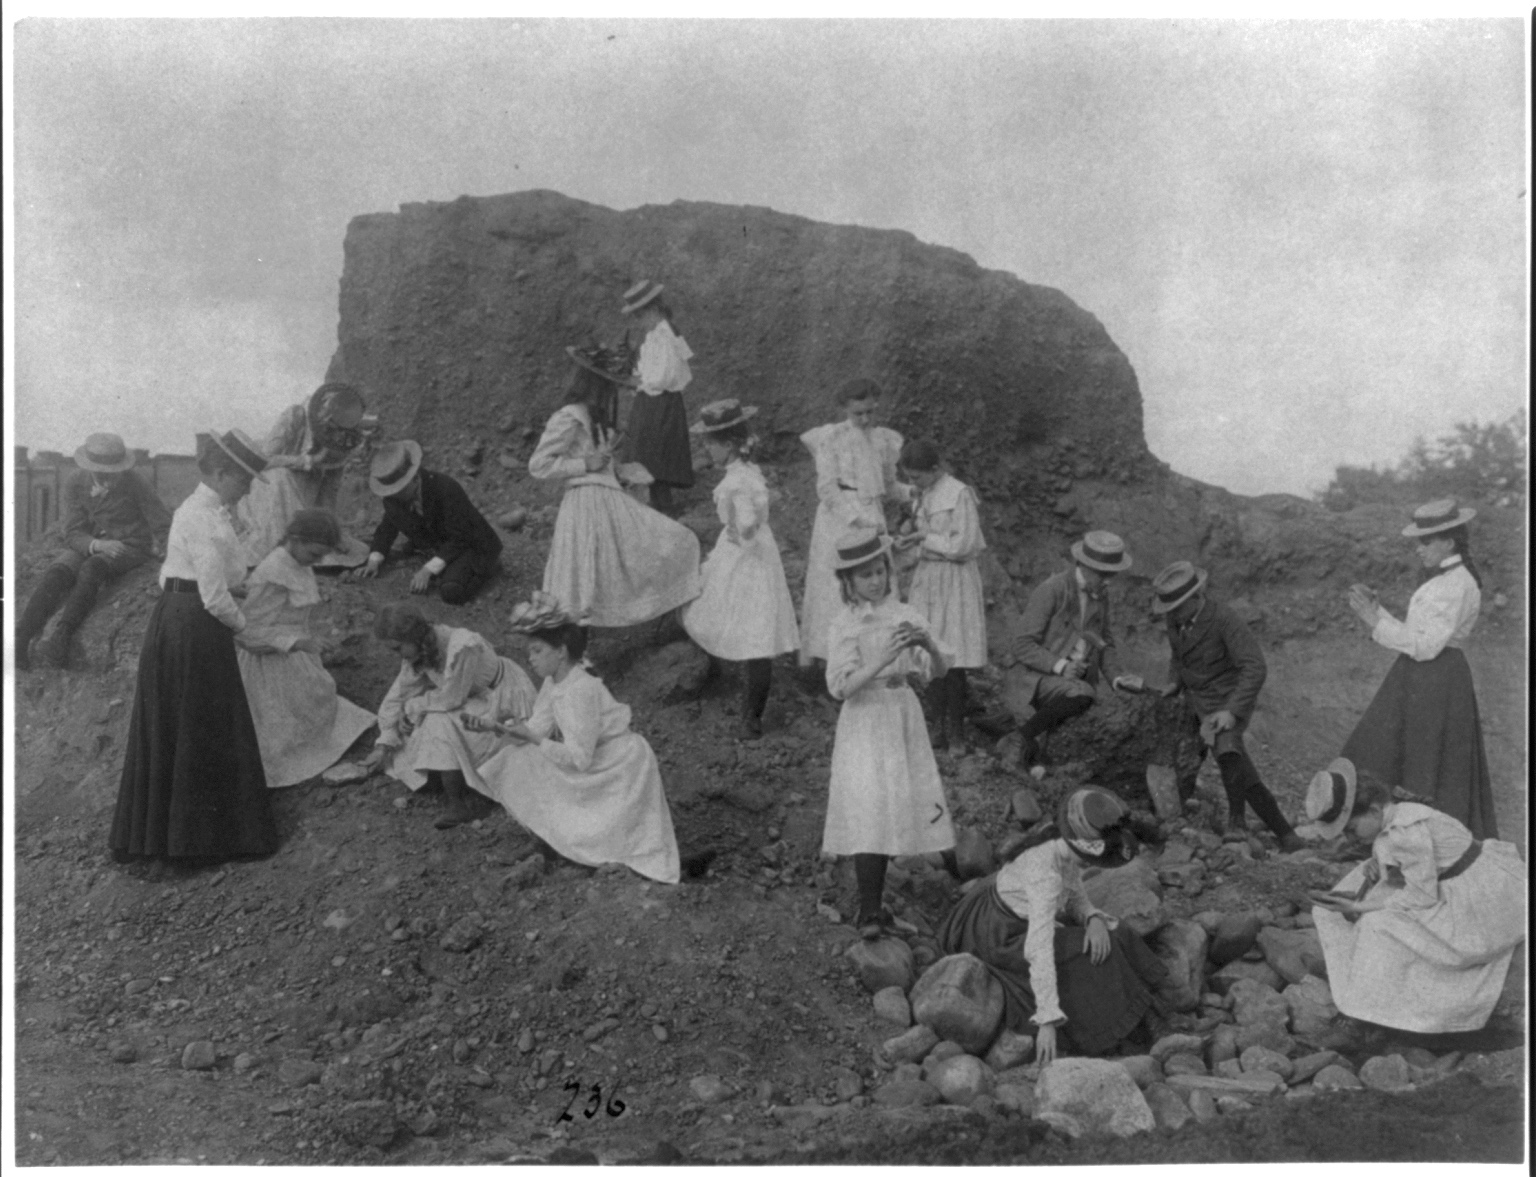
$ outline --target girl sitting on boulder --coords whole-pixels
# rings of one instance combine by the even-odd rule
[[[1430,806],[1411,802],[1393,803],[1388,786],[1341,757],[1313,778],[1306,797],[1306,811],[1319,837],[1335,837],[1342,829],[1371,846],[1371,857],[1348,874],[1329,892],[1313,892],[1315,926],[1322,946],[1334,1003],[1342,1013],[1363,1021],[1417,1033],[1473,1031],[1484,1027],[1502,992],[1512,956],[1525,938],[1527,871],[1514,844],[1494,839],[1477,840],[1462,823]]]
[[[857,929],[865,939],[878,939],[893,919],[882,905],[885,874],[891,856],[946,852],[951,871],[956,836],[918,698],[909,684],[909,676],[925,682],[948,669],[952,654],[929,633],[923,616],[892,594],[891,537],[870,527],[847,532],[835,545],[832,562],[844,608],[832,619],[827,639],[827,689],[842,702],[836,730],[822,853],[853,857],[858,893]]]
[[[631,707],[618,703],[583,661],[588,635],[549,594],[539,592],[512,611],[511,629],[527,636],[529,663],[543,681],[527,721],[494,715],[466,716],[465,725],[471,732],[512,741],[485,762],[465,756],[459,768],[473,788],[502,804],[515,819],[564,857],[588,867],[620,862],[646,877],[665,883],[679,882],[678,848],[657,761],[648,741],[630,729]]]
[[[938,944],[946,954],[969,953],[984,962],[1001,983],[1005,994],[1004,1022],[1009,1029],[1036,1035],[1036,1061],[1048,1063],[1063,1049],[1086,1055],[1103,1055],[1132,1034],[1145,1019],[1154,1038],[1164,1024],[1155,991],[1170,979],[1167,967],[1132,929],[1092,905],[1083,887],[1082,866],[1116,867],[1135,859],[1139,846],[1124,805],[1114,794],[1094,785],[1072,789],[1061,801],[1055,819],[1024,835],[998,873],[961,899],[937,931]],[[1071,922],[1058,927],[1060,914]]]

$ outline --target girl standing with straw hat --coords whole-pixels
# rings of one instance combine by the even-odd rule
[[[783,571],[780,553],[769,523],[769,490],[759,467],[748,460],[752,442],[748,421],[758,410],[729,398],[705,406],[691,431],[700,435],[712,462],[726,470],[713,495],[723,530],[702,569],[701,595],[686,607],[682,618],[685,629],[698,645],[717,659],[745,663],[745,685],[740,724],[742,738],[755,740],[762,735],[762,716],[771,685],[773,657],[798,649],[799,639],[793,605]]]
[[[631,380],[637,391],[627,420],[632,459],[644,466],[653,478],[649,500],[656,509],[673,515],[672,490],[690,488],[694,482],[686,409],[682,393],[692,379],[688,362],[694,355],[684,339],[674,331],[672,310],[661,297],[664,286],[644,279],[625,292],[622,314],[635,316],[644,336]]]

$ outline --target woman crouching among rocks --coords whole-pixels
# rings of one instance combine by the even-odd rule
[[[1132,929],[1093,906],[1083,889],[1082,866],[1116,867],[1134,860],[1139,848],[1124,803],[1102,787],[1086,786],[1072,790],[1062,800],[1055,818],[1025,835],[1002,870],[963,898],[941,925],[936,938],[945,953],[969,953],[985,963],[1002,984],[1005,997],[1004,1024],[1015,1032],[1036,1034],[1036,1060],[1046,1064],[1065,1051],[1101,1056],[1135,1033],[1143,1021],[1154,1038],[1165,1027],[1155,990],[1168,982],[1168,969]],[[1058,927],[1061,914],[1070,922]]]

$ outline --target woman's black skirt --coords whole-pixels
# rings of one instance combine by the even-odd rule
[[[165,592],[157,603],[146,629],[116,809],[108,845],[118,859],[155,858],[215,860],[272,853],[278,842],[257,740],[238,665],[232,632],[204,609],[198,593]]]
[[[1434,659],[1421,662],[1400,654],[1340,754],[1360,768],[1370,771],[1388,785],[1412,792],[1462,823],[1478,838],[1497,838],[1496,818],[1477,702],[1469,666],[1461,649],[1447,647]]]
[[[640,391],[635,395],[628,419],[628,429],[630,452],[634,460],[642,464],[656,481],[676,487],[692,487],[694,476],[686,409],[682,392],[667,392],[653,396]]]
[[[1167,982],[1167,968],[1138,935],[1122,922],[1111,934],[1111,954],[1097,966],[1084,951],[1085,928],[1057,927],[1054,940],[1059,1005],[1067,1020],[1057,1032],[1062,1045],[1079,1054],[1096,1055],[1110,1050],[1134,1030],[1153,1001],[1151,988]],[[969,953],[984,962],[1001,983],[1005,994],[1005,1024],[1016,1032],[1034,1034],[1037,1029],[1029,1020],[1037,1009],[1023,948],[1030,924],[1010,910],[997,895],[995,875],[964,896],[938,929],[937,941],[946,954]]]

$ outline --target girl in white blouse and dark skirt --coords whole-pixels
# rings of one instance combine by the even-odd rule
[[[1469,666],[1462,649],[1475,627],[1479,611],[1481,578],[1469,556],[1466,524],[1476,513],[1447,499],[1421,506],[1401,534],[1416,540],[1424,579],[1410,601],[1405,621],[1398,621],[1381,606],[1373,589],[1357,584],[1350,590],[1349,605],[1371,629],[1373,641],[1400,654],[1343,749],[1342,756],[1386,783],[1452,816],[1479,838],[1497,838],[1496,818],[1476,696]]]
[[[673,329],[671,309],[660,297],[665,287],[658,283],[642,280],[626,292],[622,313],[635,316],[644,335],[632,379],[637,391],[627,420],[631,457],[646,468],[654,480],[650,487],[650,504],[662,513],[675,514],[672,491],[693,486],[694,479],[685,402],[682,393],[692,379],[688,362],[694,355],[685,340]]]
[[[235,635],[246,627],[246,618],[231,592],[243,586],[247,554],[234,529],[231,512],[263,471],[266,461],[251,440],[238,431],[198,439],[200,483],[174,513],[159,579],[163,591],[146,628],[109,847],[120,863],[147,858],[193,864],[272,853],[278,846],[259,746],[237,659]]]

